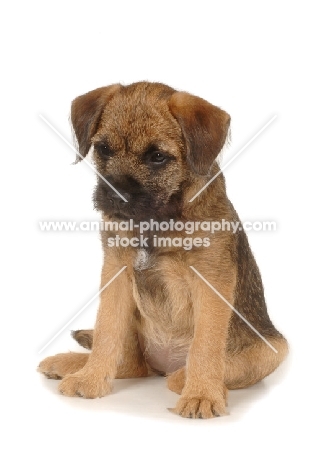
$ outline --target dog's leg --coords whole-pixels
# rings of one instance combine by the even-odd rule
[[[288,345],[286,339],[281,336],[277,337],[266,337],[271,345],[277,350],[277,353],[259,338],[256,337],[252,345],[245,348],[238,353],[231,356],[227,354],[225,373],[225,383],[228,389],[235,389],[248,387],[258,382],[275,370],[284,359],[288,352]]]
[[[226,413],[225,407],[227,394],[224,382],[225,366],[225,352],[229,321],[232,312],[230,307],[213,291],[200,280],[195,279],[192,283],[192,293],[195,319],[195,329],[194,336],[187,359],[185,384],[181,396],[174,411],[183,417],[202,418],[209,418]],[[211,283],[225,297],[228,302],[232,303],[235,280],[227,275],[224,281],[217,281],[217,278],[210,279]]]
[[[117,369],[116,379],[141,377],[149,375],[149,371],[142,352],[137,334],[136,328],[133,324],[131,334],[128,333],[123,352],[121,361]],[[93,341],[93,330],[78,330],[71,333],[73,337],[79,344],[87,349],[92,349]]]
[[[68,396],[82,396],[86,398],[94,398],[103,396],[111,391],[111,382],[116,376],[118,367],[121,363],[123,351],[127,338],[132,326],[134,311],[136,306],[133,298],[131,285],[126,270],[125,270],[101,293],[100,304],[93,336],[93,348],[84,367],[76,373],[68,375],[63,379],[59,386],[60,392]],[[117,272],[115,264],[110,265],[108,255],[105,257],[105,264],[102,275],[102,286],[106,285]]]
[[[271,349],[268,345],[258,338],[254,341],[252,345],[246,347],[242,350],[232,355],[227,354],[225,364],[225,376],[224,380],[226,388],[229,390],[245,388],[253,385],[260,381],[270,374],[278,367],[288,354],[288,344],[285,338],[281,337],[267,337],[268,341],[277,351],[277,353]],[[167,377],[167,385],[170,390],[178,394],[181,394],[185,385],[186,377],[186,369],[183,367],[174,372]]]
[[[89,353],[82,353],[71,352],[67,353],[63,353],[48,357],[39,364],[38,371],[44,374],[47,378],[56,379],[63,379],[67,374],[72,374],[80,370],[85,366],[89,356]],[[131,334],[128,334],[124,347],[124,349],[121,360],[118,366],[116,376],[117,379],[127,378],[131,378],[147,376],[149,372],[142,353],[136,333],[133,329]],[[88,349],[92,349],[93,334],[93,330],[79,330],[72,333],[73,337],[82,345]]]

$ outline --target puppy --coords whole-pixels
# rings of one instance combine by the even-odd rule
[[[167,376],[168,388],[181,395],[173,411],[183,417],[208,418],[225,414],[227,389],[243,388],[254,384],[275,370],[288,353],[287,341],[276,329],[268,316],[260,274],[242,227],[234,232],[230,229],[206,233],[203,223],[239,222],[238,216],[226,194],[224,178],[216,159],[223,147],[229,130],[230,118],[226,112],[202,99],[159,83],[140,82],[125,86],[117,84],[97,89],[75,99],[72,104],[71,118],[79,149],[77,161],[86,156],[92,146],[96,169],[100,175],[94,194],[94,204],[105,222],[132,223],[133,229],[102,231],[102,243],[105,256],[101,279],[101,288],[114,279],[101,293],[99,309],[94,330],[76,331],[73,336],[81,345],[92,350],[88,353],[69,353],[47,358],[40,363],[39,370],[49,378],[63,379],[58,388],[63,395],[90,398],[102,397],[110,392],[113,379],[147,376],[155,372]],[[171,222],[184,224],[194,222],[195,232],[176,231]],[[159,229],[148,228],[141,239],[140,225],[151,220]],[[196,197],[192,199],[212,178],[212,183]]]

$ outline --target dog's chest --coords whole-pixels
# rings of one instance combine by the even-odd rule
[[[150,252],[139,248],[133,260],[133,294],[140,314],[139,329],[145,340],[145,345],[150,354],[175,356],[180,353],[184,356],[185,348],[187,349],[193,333],[193,316],[189,288],[182,274],[176,267],[176,263],[171,257]]]
[[[147,250],[142,248],[141,249],[137,249],[137,252],[134,261],[133,266],[134,270],[139,271],[145,270],[146,269],[150,267],[150,256]]]
[[[165,275],[159,260],[156,255],[152,254],[145,249],[137,249],[133,262],[134,278],[134,295],[141,314],[149,317],[152,316],[151,310],[155,307],[165,308],[170,301],[169,295],[167,291],[167,285],[165,279]]]

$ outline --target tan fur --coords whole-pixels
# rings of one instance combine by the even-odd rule
[[[83,346],[91,350],[91,354],[69,353],[47,358],[38,367],[49,378],[62,378],[59,388],[64,395],[91,398],[103,396],[110,392],[113,379],[145,376],[155,372],[166,375],[169,388],[181,395],[174,411],[184,417],[209,418],[226,413],[227,389],[242,388],[254,384],[275,370],[287,354],[287,341],[274,327],[267,313],[260,274],[243,231],[208,233],[210,246],[185,250],[181,247],[165,246],[146,249],[141,258],[135,247],[108,247],[108,236],[136,237],[137,231],[111,233],[101,233],[105,259],[101,280],[101,288],[126,264],[126,269],[102,292],[95,329],[74,332],[74,338]],[[114,85],[91,92],[76,99],[72,106],[72,121],[82,157],[94,143],[94,156],[97,170],[111,181],[129,200],[127,205],[115,199],[115,195],[99,179],[94,198],[96,207],[103,213],[103,220],[110,221],[129,215],[138,221],[154,218],[158,220],[209,221],[239,221],[238,216],[227,197],[223,175],[218,176],[194,202],[188,202],[219,170],[216,159],[223,146],[228,131],[230,118],[227,113],[200,98],[176,91],[164,85],[141,82],[128,86]],[[192,266],[267,339],[279,352],[273,352],[191,268]],[[205,231],[196,231],[193,235],[167,230],[156,235],[169,238],[206,237]],[[158,153],[168,155],[168,161],[155,171],[153,158]]]

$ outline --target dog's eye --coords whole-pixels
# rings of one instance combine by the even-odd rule
[[[95,146],[95,149],[98,154],[104,159],[108,159],[113,156],[114,152],[113,151],[108,144],[104,143],[105,144],[99,144]]]
[[[166,155],[160,152],[156,151],[157,152],[153,152],[149,157],[149,162],[155,165],[160,165],[166,162],[168,159]]]

